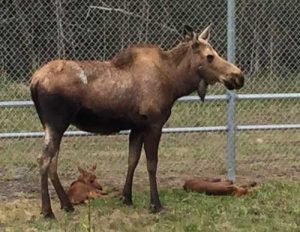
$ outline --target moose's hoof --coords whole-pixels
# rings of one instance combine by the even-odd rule
[[[163,206],[159,205],[157,205],[151,204],[149,208],[150,213],[165,213],[166,211],[166,210]]]
[[[130,206],[133,205],[132,199],[124,196],[120,196],[122,197],[120,198],[123,204]]]
[[[45,219],[55,219],[55,216],[53,212],[52,211],[48,211],[46,212],[42,212],[43,215]]]
[[[61,210],[62,209],[66,212],[73,212],[74,210],[74,208],[72,204],[69,205],[61,206]]]

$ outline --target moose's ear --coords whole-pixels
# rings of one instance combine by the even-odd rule
[[[184,41],[190,41],[194,39],[195,39],[196,34],[193,29],[193,28],[188,25],[184,25],[183,32],[183,37]]]
[[[208,41],[210,37],[211,25],[210,25],[204,29],[198,37],[198,39],[202,39]]]

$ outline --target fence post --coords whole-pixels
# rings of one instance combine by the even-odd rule
[[[235,181],[236,176],[235,175],[235,117],[234,119],[235,113],[235,105],[236,95],[234,91],[227,91],[228,98],[227,119],[227,146],[226,151],[227,173],[227,178],[230,180]],[[227,0],[227,60],[233,63],[235,62],[235,0]]]

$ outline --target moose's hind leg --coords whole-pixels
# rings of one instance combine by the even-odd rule
[[[45,136],[42,154],[38,159],[39,166],[40,168],[41,182],[41,186],[42,208],[42,214],[43,214],[45,218],[53,218],[55,217],[51,208],[51,203],[49,195],[48,184],[48,173],[52,158],[53,158],[58,151],[61,137],[62,136],[55,133],[54,134],[50,128],[46,126],[45,129]]]
[[[75,210],[74,209],[65,191],[62,186],[57,173],[57,166],[59,149],[58,148],[54,156],[51,160],[50,166],[49,169],[49,173],[51,181],[59,198],[61,206],[61,209],[63,209],[67,212],[71,212]],[[58,142],[58,147],[59,147],[61,139],[60,137],[60,139]]]
[[[45,131],[45,141],[42,155],[39,160],[41,176],[42,204],[42,210],[44,217],[54,217],[51,206],[48,189],[48,173],[60,200],[62,208],[63,208],[67,211],[72,211],[73,207],[70,202],[59,180],[57,173],[57,161],[60,144],[63,134],[69,126],[72,119],[78,110],[79,106],[78,102],[63,95],[58,93],[52,93],[41,87],[35,90],[36,93],[33,99],[42,124]]]

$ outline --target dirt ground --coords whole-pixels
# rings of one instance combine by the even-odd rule
[[[5,179],[1,178],[1,174],[5,171],[0,169],[0,202],[2,201],[16,199],[20,197],[24,198],[24,196],[29,199],[40,199],[40,189],[39,174],[34,178],[25,177],[17,176],[14,178],[9,179]],[[166,174],[161,173],[157,176],[159,188],[168,188],[177,189],[182,188],[185,180],[196,177],[209,178],[217,178],[226,179],[226,175],[216,175],[196,176],[189,173],[184,174],[167,176]],[[276,179],[287,179],[288,174],[288,179],[295,180],[300,180],[300,168],[295,171],[288,173],[279,173],[270,177],[266,178],[262,172],[254,177],[252,176],[241,175],[237,176],[236,184],[248,184],[254,182],[258,184],[271,180]],[[104,188],[109,189],[113,189],[117,191],[121,192],[125,178],[115,178],[112,176],[107,176],[101,179],[101,184]],[[143,176],[134,181],[134,191],[142,191],[148,188],[148,176]],[[77,176],[75,174],[74,177],[65,177],[61,178],[62,183],[66,191],[69,185],[75,180]],[[56,197],[55,191],[50,181],[49,182],[49,189],[51,197]]]

